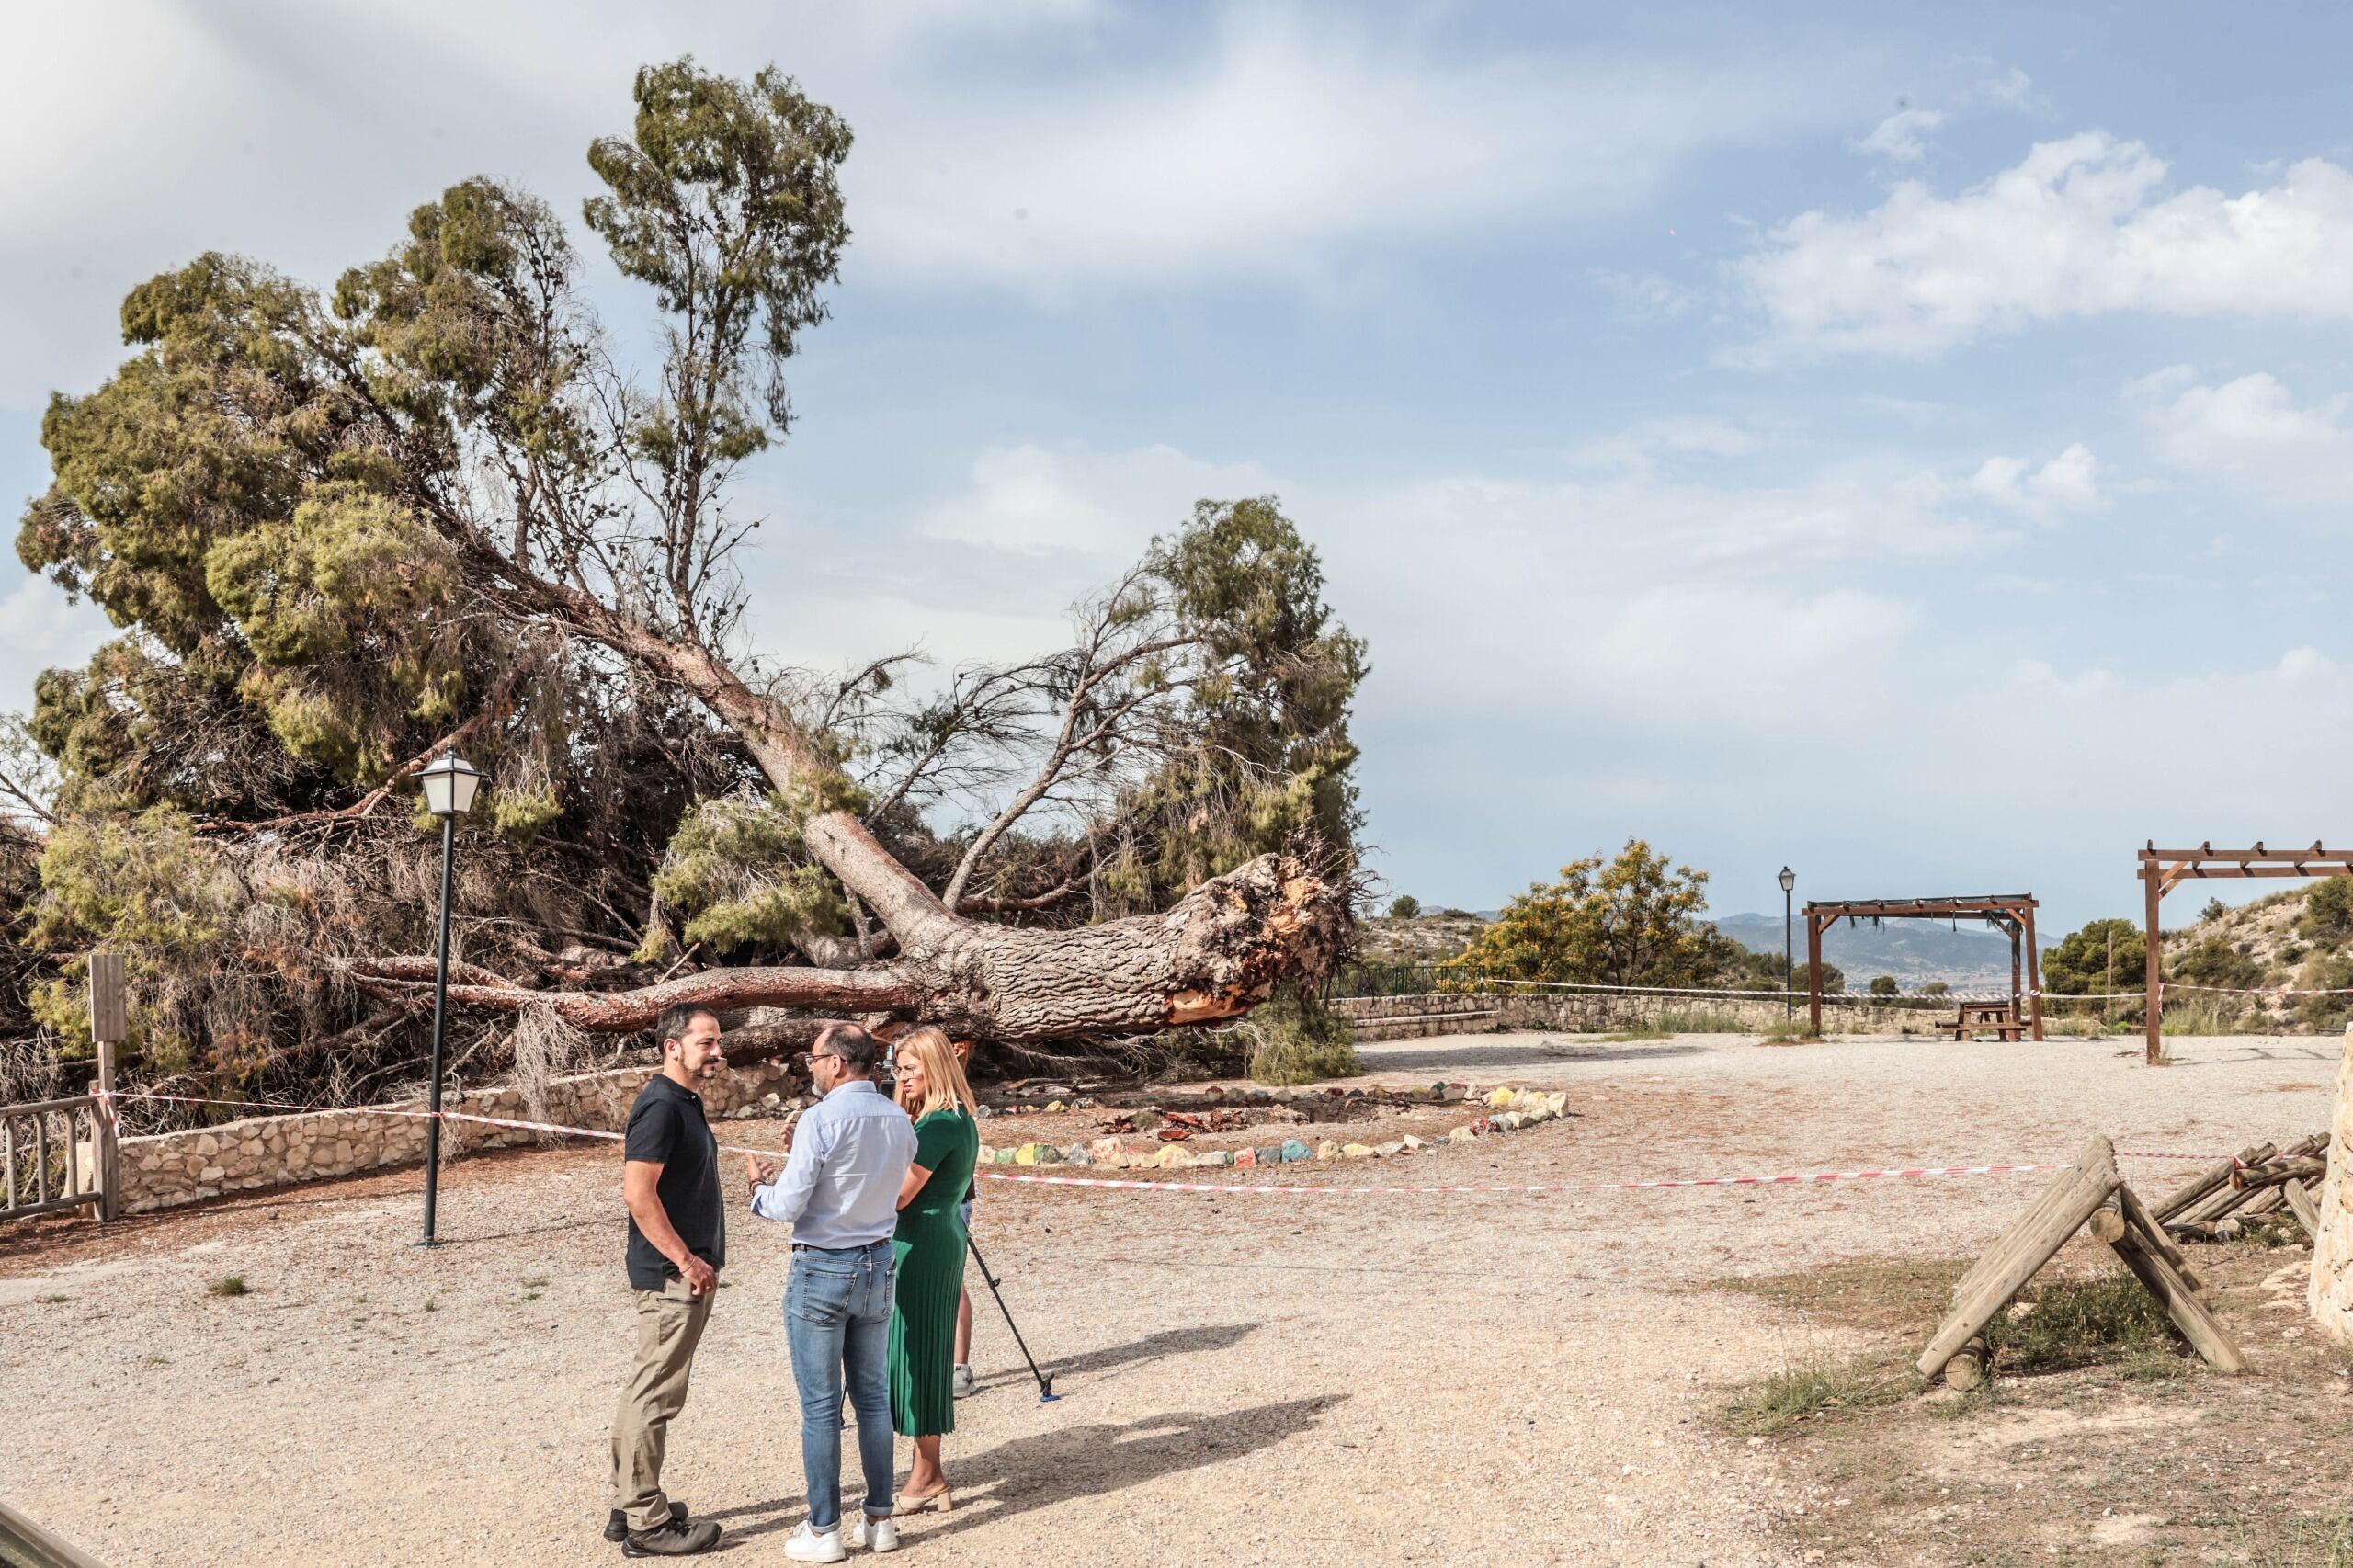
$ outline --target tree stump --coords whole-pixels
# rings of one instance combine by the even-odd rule
[[[2353,1025],[2347,1026],[2345,1054],[2341,1057],[2327,1146],[2326,1169],[2316,1196],[2319,1226],[2313,1237],[2313,1270],[2308,1300],[2311,1314],[2323,1332],[2340,1344],[2353,1344]]]

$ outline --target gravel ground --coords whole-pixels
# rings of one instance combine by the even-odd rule
[[[1710,1419],[1733,1386],[1833,1342],[1752,1298],[1705,1288],[1723,1278],[1880,1254],[1969,1252],[2028,1199],[2033,1176],[1521,1197],[1215,1197],[987,1185],[976,1233],[1063,1399],[1041,1404],[984,1294],[978,1344],[983,1392],[962,1404],[946,1452],[961,1506],[906,1531],[911,1563],[1362,1562],[1433,1559],[1726,1567],[1795,1562],[1770,1522],[1802,1496],[1769,1457],[1715,1433]],[[612,1153],[598,1145],[469,1158],[444,1178],[441,1249],[415,1249],[416,1172],[332,1183],[122,1224],[26,1221],[0,1233],[0,1399],[17,1418],[0,1478],[8,1499],[111,1563],[564,1563],[603,1561],[604,1437],[630,1343]],[[1570,1090],[1570,1119],[1348,1173],[1399,1182],[1531,1182],[2064,1158],[2095,1130],[2130,1149],[2220,1151],[2322,1128],[2336,1059],[2333,1040],[2177,1040],[2177,1067],[2146,1069],[2129,1040],[1955,1046],[1878,1040],[1775,1048],[1733,1036],[1599,1045],[1562,1037],[1477,1035],[1364,1047],[1374,1078],[1526,1083]],[[781,1561],[781,1537],[801,1517],[796,1421],[777,1308],[788,1255],[776,1227],[735,1220],[733,1260],[669,1460],[675,1491],[729,1528],[728,1562]],[[1251,1187],[1302,1184],[1333,1166],[1216,1174]],[[2127,1176],[2161,1187],[2178,1166],[2128,1160]],[[774,1129],[739,1121],[729,1141],[761,1144]],[[234,1273],[249,1294],[207,1293]]]

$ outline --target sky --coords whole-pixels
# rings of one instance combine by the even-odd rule
[[[826,669],[919,642],[942,666],[1056,646],[1070,606],[1207,498],[1273,494],[1323,554],[1333,608],[1371,648],[1355,724],[1373,862],[1392,891],[1479,909],[1634,835],[1708,873],[1717,911],[1771,910],[1787,863],[1801,899],[2034,892],[2048,932],[2140,908],[2132,852],[2144,842],[2353,839],[2353,127],[2340,85],[2353,12],[2282,3],[2237,26],[2210,6],[1132,6],[1071,0],[860,5],[85,0],[16,17],[0,88],[0,489],[29,498],[48,482],[38,422],[51,392],[92,390],[123,357],[115,314],[127,290],[209,249],[245,253],[320,286],[395,244],[409,209],[476,173],[515,180],[577,216],[590,138],[627,129],[631,71],[681,54],[739,74],[777,63],[853,126],[843,278],[793,369],[794,434],[746,475],[745,500],[767,519],[747,572],[761,653]],[[0,562],[0,709],[27,707],[38,668],[83,660],[111,629],[9,559]],[[600,312],[624,328],[644,302],[607,267],[591,279]]]

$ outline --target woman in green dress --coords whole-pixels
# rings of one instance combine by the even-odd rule
[[[940,1436],[954,1428],[952,1368],[958,1304],[962,1286],[966,1238],[961,1207],[972,1190],[979,1143],[973,1097],[946,1032],[926,1026],[911,1032],[895,1045],[898,1101],[915,1119],[918,1149],[901,1192],[894,1251],[897,1265],[896,1304],[889,1336],[889,1381],[893,1426],[914,1439],[915,1457],[897,1505],[902,1512],[952,1508],[952,1498],[940,1460]]]

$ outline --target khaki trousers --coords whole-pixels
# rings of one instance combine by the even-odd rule
[[[661,1483],[668,1425],[685,1404],[692,1359],[709,1316],[715,1290],[694,1297],[684,1279],[670,1279],[662,1290],[635,1290],[636,1360],[615,1415],[611,1437],[613,1506],[623,1510],[631,1531],[655,1528],[668,1521],[671,1507]]]

